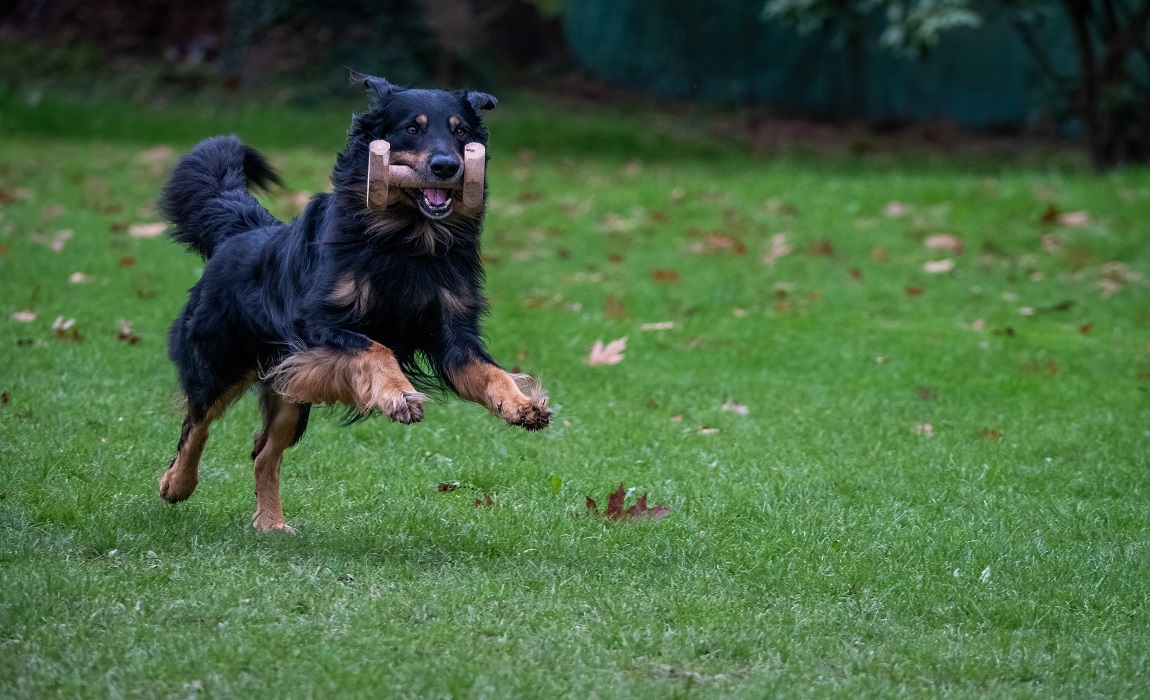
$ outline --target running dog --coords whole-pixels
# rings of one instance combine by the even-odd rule
[[[159,211],[173,224],[169,236],[206,260],[204,272],[169,332],[169,358],[175,363],[187,408],[176,456],[160,480],[160,495],[171,504],[189,498],[198,484],[198,465],[213,421],[252,386],[257,387],[263,420],[253,451],[257,505],[252,524],[261,531],[291,530],[284,518],[278,487],[283,453],[303,436],[312,404],[342,405],[354,420],[380,412],[405,425],[423,420],[425,395],[415,388],[443,388],[481,405],[510,424],[535,431],[547,427],[551,413],[544,390],[528,376],[506,373],[490,357],[481,338],[480,321],[486,311],[480,248],[483,213],[462,213],[453,206],[451,186],[462,178],[464,146],[489,140],[479,113],[496,107],[497,100],[486,93],[402,88],[376,77],[352,74],[371,96],[370,110],[353,116],[346,146],[338,156],[332,173],[333,192],[314,195],[301,215],[286,224],[273,217],[248,190],[281,184],[263,156],[232,135],[205,139],[177,163],[159,201]],[[402,189],[397,202],[378,212],[366,202],[369,144],[378,138],[390,141],[392,162],[412,168],[427,183],[442,183],[444,188]]]

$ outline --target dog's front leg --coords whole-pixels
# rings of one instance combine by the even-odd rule
[[[359,347],[341,347],[321,346],[300,351],[287,356],[269,372],[266,378],[276,392],[288,400],[298,403],[343,404],[363,415],[375,409],[384,412],[394,421],[409,424],[423,419],[423,402],[429,397],[417,391],[403,373],[395,356],[387,347],[358,335]]]
[[[462,398],[484,405],[495,415],[514,425],[530,430],[537,430],[547,427],[552,411],[548,404],[547,395],[539,383],[526,374],[510,374],[488,360],[476,358],[446,371],[453,387]]]

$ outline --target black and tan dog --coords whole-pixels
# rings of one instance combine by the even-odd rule
[[[356,75],[373,99],[369,111],[353,116],[346,148],[338,155],[332,176],[333,192],[314,196],[302,214],[287,225],[277,220],[248,192],[249,184],[265,188],[279,179],[261,155],[232,136],[206,139],[178,162],[159,202],[160,212],[174,224],[171,236],[207,260],[202,278],[193,287],[187,304],[169,331],[169,356],[176,365],[188,408],[175,458],[160,480],[160,495],[171,503],[189,498],[198,483],[198,465],[212,422],[253,385],[258,387],[264,422],[253,449],[257,506],[252,525],[261,530],[287,530],[278,491],[282,454],[304,434],[311,404],[342,404],[357,418],[379,411],[402,423],[420,422],[426,397],[412,385],[445,387],[465,399],[479,403],[510,424],[533,430],[547,427],[551,413],[543,390],[526,376],[506,373],[490,358],[481,339],[480,320],[486,309],[480,253],[481,214],[462,214],[452,206],[450,187],[462,177],[463,149],[469,142],[487,143],[488,134],[478,113],[494,108],[497,100],[485,93],[397,88],[381,78]],[[397,202],[383,211],[370,210],[365,199],[369,143],[380,138],[391,142],[393,163],[411,166],[424,181],[445,184],[444,188],[405,189]]]

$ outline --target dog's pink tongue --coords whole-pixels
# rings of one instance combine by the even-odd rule
[[[431,188],[423,189],[423,194],[430,205],[438,207],[444,206],[446,204],[449,197],[449,191],[445,189]]]

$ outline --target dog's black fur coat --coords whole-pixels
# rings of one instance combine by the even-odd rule
[[[264,187],[280,181],[265,159],[233,135],[206,139],[180,160],[163,192],[158,208],[175,226],[170,236],[207,260],[203,275],[191,290],[188,303],[169,331],[169,356],[177,366],[191,421],[200,422],[229,391],[267,372],[289,353],[313,347],[351,353],[366,350],[374,341],[391,349],[407,375],[423,387],[433,384],[456,390],[450,379],[453,372],[476,360],[493,364],[481,341],[480,320],[486,309],[480,253],[481,217],[456,213],[439,220],[422,215],[418,205],[419,191],[404,191],[404,201],[382,216],[368,209],[365,198],[369,143],[375,139],[389,139],[394,152],[461,157],[465,143],[487,143],[488,136],[478,112],[495,107],[496,99],[482,92],[400,89],[379,78],[359,76],[372,98],[371,110],[353,117],[346,148],[339,154],[332,174],[333,192],[314,196],[301,215],[286,225],[276,219],[248,192],[249,185]],[[340,281],[350,279],[365,293],[354,304],[333,301]],[[301,405],[296,440],[306,426],[309,405]],[[418,358],[425,360],[429,370],[421,370]]]

